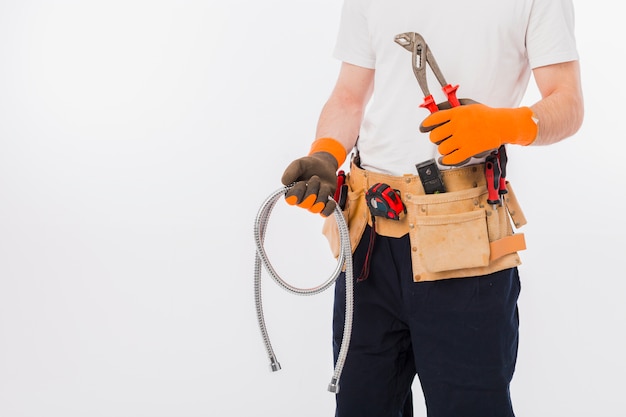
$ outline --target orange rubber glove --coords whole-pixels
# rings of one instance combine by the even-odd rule
[[[308,156],[293,161],[283,173],[282,182],[285,186],[294,184],[285,195],[286,202],[291,205],[296,205],[315,213],[320,213],[323,217],[327,217],[335,210],[336,202],[328,198],[334,195],[337,185],[337,171],[346,159],[347,153],[342,144],[331,138],[320,138],[313,142]]]
[[[511,108],[492,108],[479,103],[473,103],[435,112],[424,119],[420,126],[420,131],[424,133],[430,132],[430,141],[438,145],[438,151],[443,156],[441,163],[447,165],[456,165],[469,158],[487,151],[498,149],[502,145],[506,143],[528,146],[536,139],[538,129],[537,124],[533,118],[533,112],[529,107]]]

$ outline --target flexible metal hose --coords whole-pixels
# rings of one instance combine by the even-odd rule
[[[352,330],[353,308],[353,275],[352,254],[348,229],[345,219],[339,207],[334,210],[340,236],[340,252],[337,266],[330,277],[321,285],[311,288],[298,288],[291,285],[282,279],[274,269],[266,253],[264,246],[265,233],[271,212],[277,201],[291,188],[287,186],[277,190],[266,199],[259,210],[254,225],[254,237],[256,245],[256,251],[254,271],[254,286],[256,310],[259,325],[270,362],[271,371],[277,371],[281,369],[273,350],[266,327],[263,313],[261,291],[261,275],[263,266],[278,285],[287,291],[297,295],[313,295],[321,293],[330,287],[337,279],[345,265],[346,299],[344,330],[340,349],[331,381],[328,387],[329,392],[339,393],[339,382],[342,370],[346,359]]]

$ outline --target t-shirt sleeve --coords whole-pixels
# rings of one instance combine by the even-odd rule
[[[371,46],[367,17],[367,10],[369,6],[369,1],[365,0],[344,0],[340,21],[338,34],[333,53],[333,57],[341,61],[367,68],[373,69],[375,66],[376,58]]]
[[[577,60],[579,59],[575,38],[574,8],[571,0],[534,0],[531,12],[526,39],[526,44],[531,68]]]

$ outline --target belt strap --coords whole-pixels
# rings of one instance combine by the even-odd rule
[[[401,195],[408,193],[415,195],[425,195],[425,194],[419,175],[406,174],[402,176],[397,176],[365,170],[359,167],[353,162],[350,169],[350,176],[349,181],[352,190],[367,190],[373,185],[378,182],[387,184],[392,188],[399,191]],[[446,169],[441,171],[442,180],[448,192],[458,191],[486,185],[486,181],[484,173],[485,168],[484,163],[470,166],[458,168]]]
[[[510,236],[507,236],[492,242],[490,242],[490,260],[492,261],[501,257],[505,255],[509,254],[526,249],[526,245],[525,238],[523,233],[517,233]]]

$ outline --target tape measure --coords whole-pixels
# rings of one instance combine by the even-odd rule
[[[401,213],[406,213],[406,208],[401,200],[399,191],[392,189],[389,185],[382,183],[375,183],[366,193],[366,201],[371,214],[374,217],[381,217],[394,220],[400,220]]]

